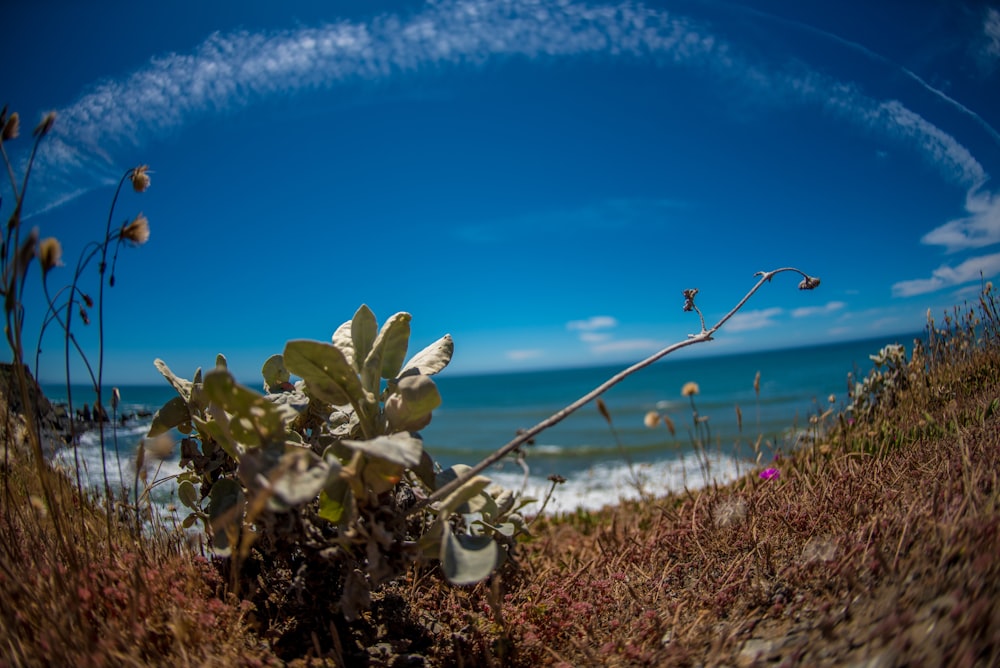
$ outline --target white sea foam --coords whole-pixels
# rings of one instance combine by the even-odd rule
[[[630,469],[626,463],[595,466],[584,471],[568,475],[565,482],[557,486],[544,510],[545,514],[571,512],[578,509],[595,510],[627,500],[640,499],[640,494]],[[726,456],[713,456],[707,473],[696,457],[689,456],[671,460],[635,464],[633,468],[644,494],[658,496],[673,492],[698,489],[714,483],[723,484],[730,482],[749,469],[750,463]],[[508,470],[486,473],[494,482],[513,490],[523,490],[524,496],[538,499],[537,503],[527,506],[523,512],[530,514],[537,513],[552,484],[550,480],[530,475],[526,482],[523,474]]]
[[[613,461],[564,475],[567,481],[557,485],[543,512],[550,514],[596,509],[641,497],[632,471],[625,462]],[[687,489],[692,490],[714,483],[726,484],[747,471],[752,464],[738,459],[717,454],[712,456],[708,470],[692,455],[666,460],[633,464],[633,469],[644,493],[658,496]],[[136,485],[136,447],[149,425],[135,425],[119,431],[119,456],[117,460],[110,434],[105,434],[105,461],[108,485],[115,491],[126,490],[131,499]],[[100,435],[96,432],[89,432],[81,436],[78,448],[64,448],[56,453],[54,460],[75,479],[78,459],[81,484],[98,493],[104,489],[105,475],[101,456]],[[146,454],[144,482],[140,477],[138,488],[140,495],[149,485],[152,500],[162,516],[169,516],[171,505],[177,506],[175,476],[183,471],[176,454],[161,461]],[[537,500],[523,509],[527,515],[537,514],[552,485],[551,481],[539,475],[524,476],[518,469],[507,466],[502,470],[488,471],[484,474],[500,485]],[[552,449],[550,455],[562,451],[561,446],[535,446]]]
[[[80,435],[78,446],[61,448],[53,455],[53,461],[73,480],[79,480],[82,487],[99,494],[105,489],[105,482],[117,496],[124,490],[128,498],[133,498],[136,488],[141,495],[149,485],[152,499],[162,512],[172,503],[176,486],[169,481],[182,471],[177,454],[162,460],[146,454],[138,481],[136,476],[137,446],[149,429],[148,423],[117,428],[117,452],[114,437],[110,430],[105,430],[103,456],[99,431],[90,431]],[[154,485],[154,482],[168,480],[165,484]]]

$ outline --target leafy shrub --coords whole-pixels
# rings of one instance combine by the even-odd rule
[[[312,596],[312,604],[354,620],[370,603],[371,590],[403,573],[413,562],[439,562],[444,575],[452,584],[472,584],[483,580],[502,563],[518,535],[526,531],[519,509],[528,501],[476,475],[442,500],[411,512],[420,501],[469,470],[461,465],[438,471],[418,436],[442,401],[431,376],[445,368],[453,355],[453,340],[446,334],[405,362],[412,318],[408,313],[395,313],[380,329],[373,313],[364,305],[334,332],[331,342],[289,340],[282,354],[270,357],[262,367],[265,395],[237,383],[220,354],[214,369],[204,374],[198,369],[190,381],[178,377],[159,359],[155,364],[179,395],[156,412],[148,436],[154,438],[176,428],[181,432],[181,464],[187,469],[178,479],[178,497],[192,512],[182,523],[186,528],[201,520],[217,554],[231,557],[235,582],[271,589],[268,601],[297,602]]]

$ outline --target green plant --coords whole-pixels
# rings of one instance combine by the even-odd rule
[[[264,395],[237,383],[220,354],[212,371],[196,371],[192,381],[179,378],[159,359],[155,364],[179,394],[156,413],[148,435],[154,438],[176,427],[185,435],[181,443],[182,464],[188,469],[178,479],[178,498],[192,510],[183,526],[202,520],[217,553],[244,560],[255,550],[262,563],[282,563],[289,546],[300,557],[330,566],[339,580],[341,593],[335,608],[352,620],[368,603],[371,588],[399,575],[414,561],[439,561],[444,575],[453,584],[472,584],[485,578],[501,563],[517,535],[526,530],[519,509],[527,501],[477,475],[415,520],[408,521],[405,513],[414,503],[464,473],[467,466],[437,471],[418,434],[442,400],[431,377],[447,366],[454,350],[450,335],[443,336],[405,362],[410,333],[410,314],[397,312],[380,329],[373,313],[364,305],[333,333],[332,342],[289,340],[282,354],[270,357],[263,365]]]

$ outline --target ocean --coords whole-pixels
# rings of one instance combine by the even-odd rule
[[[868,356],[890,343],[902,343],[909,354],[916,334],[797,348],[712,357],[669,357],[629,377],[602,395],[612,422],[610,426],[593,402],[536,437],[534,444],[523,446],[523,462],[506,461],[486,472],[495,482],[540,499],[550,487],[549,476],[555,474],[567,479],[555,491],[545,511],[570,512],[578,508],[593,509],[638,495],[636,475],[645,492],[658,494],[725,482],[774,460],[776,455],[794,449],[797,435],[809,427],[809,417],[846,406],[849,373],[860,380],[874,366]],[[422,434],[426,450],[442,468],[461,463],[472,465],[514,438],[520,429],[529,429],[629,365],[468,376],[443,374],[435,377],[443,402]],[[104,458],[112,486],[134,489],[136,448],[149,427],[150,417],[134,419],[114,430],[107,426],[104,437]],[[79,447],[61,450],[58,460],[74,472],[78,466],[85,484],[104,487],[99,433],[84,433]],[[175,395],[166,381],[156,386],[120,386],[121,414],[152,413]],[[175,487],[169,477],[181,472],[175,455],[147,464],[147,482],[159,481],[151,493],[163,509],[174,503]],[[705,470],[693,448],[695,409],[710,431],[711,466]],[[650,410],[669,417],[676,427],[673,436],[663,424],[647,429],[643,420]],[[51,401],[66,401],[65,387],[42,386]],[[81,386],[73,390],[75,408],[92,396]],[[698,395],[683,397],[680,389],[688,382],[698,383]],[[754,443],[759,442],[760,462],[756,461]],[[759,372],[759,395],[753,386]],[[259,390],[259,382],[246,384]]]

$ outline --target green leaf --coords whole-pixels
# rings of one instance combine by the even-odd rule
[[[333,523],[338,524],[348,519],[352,495],[350,486],[348,482],[338,477],[328,484],[322,491],[319,498],[319,516]]]
[[[417,438],[406,432],[401,432],[386,436],[379,436],[373,439],[361,441],[355,440],[343,440],[342,444],[369,456],[387,461],[406,468],[412,468],[420,464],[423,451],[423,443],[421,439]]]
[[[174,397],[158,410],[154,416],[146,437],[154,437],[167,432],[172,429],[179,426],[190,422],[191,418],[188,406],[186,401],[180,397]]]
[[[400,481],[404,472],[404,467],[399,464],[376,457],[369,457],[365,460],[361,474],[362,482],[365,488],[377,495],[382,494],[394,488]]]
[[[222,426],[218,421],[214,419],[206,420],[193,416],[192,421],[197,429],[202,440],[216,443],[224,450],[229,457],[235,460],[239,460],[236,444],[232,439],[227,429]]]
[[[454,350],[454,343],[451,335],[447,334],[442,337],[413,356],[404,366],[400,378],[407,376],[419,374],[424,375],[434,375],[443,369],[450,363]]]
[[[407,431],[417,431],[427,426],[431,420],[431,412],[441,404],[441,398],[435,383],[426,375],[413,375],[401,379],[396,386],[395,391],[385,401],[384,412],[390,432]]]
[[[365,364],[366,368],[369,363],[368,359],[376,355],[380,361],[378,365],[380,378],[393,379],[398,375],[407,351],[410,333],[410,323],[412,316],[408,313],[402,312],[394,315],[384,324],[378,335],[366,360]]]
[[[489,536],[454,535],[448,522],[444,522],[440,556],[443,571],[447,580],[454,585],[471,585],[482,581],[493,572],[499,561],[499,549],[495,541]]]
[[[336,474],[340,467],[333,469],[327,461],[315,461],[316,457],[308,450],[286,454],[279,465],[277,473],[270,482],[275,496],[289,506],[297,506],[314,499],[327,484],[331,474]]]
[[[247,445],[258,446],[285,431],[280,411],[262,395],[236,382],[230,373],[224,369],[218,368],[205,375],[204,390],[210,401],[220,406],[232,416],[229,425],[230,433],[235,440]]]
[[[173,387],[178,392],[179,396],[186,401],[190,400],[192,383],[175,375],[161,359],[155,359],[154,365]]]
[[[303,379],[311,393],[321,400],[335,406],[340,406],[355,402],[359,404],[364,401],[364,396],[358,376],[339,348],[331,344],[307,340],[293,340],[286,344],[283,356],[286,366],[290,371]]]
[[[416,467],[411,467],[411,469],[426,486],[431,490],[435,489],[435,465],[433,460],[429,454],[424,450],[421,455],[421,460]]]
[[[209,495],[208,515],[213,534],[213,544],[216,549],[225,553],[231,548],[226,530],[242,521],[243,514],[244,494],[239,484],[230,478],[223,478],[216,481],[213,485]]]
[[[354,363],[358,371],[362,372],[361,361],[366,360],[376,339],[378,332],[378,326],[376,317],[367,305],[362,304],[355,314],[351,322],[351,336],[355,357]]]
[[[199,495],[193,483],[189,480],[182,480],[178,485],[178,498],[185,506],[194,510],[200,510]]]
[[[446,517],[454,513],[466,514],[476,512],[482,507],[484,500],[475,500],[491,483],[490,479],[484,476],[474,476],[442,501],[440,507],[439,516]],[[437,476],[438,488],[467,473],[472,468],[465,465],[454,465]]]
[[[290,381],[290,374],[284,363],[283,357],[279,354],[275,354],[268,358],[262,367],[261,371],[264,381],[264,388],[266,392],[273,392],[279,390],[282,384]]]
[[[334,333],[332,337],[332,344],[341,351],[349,365],[360,373],[359,363],[355,354],[354,345],[351,331],[352,327],[353,321],[347,321],[340,325]]]

